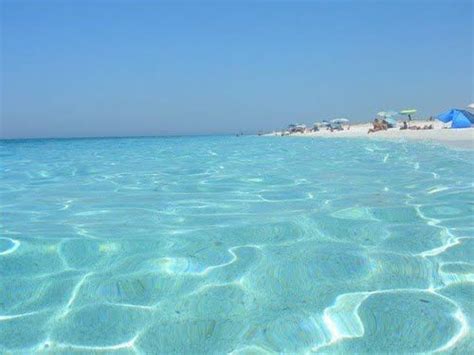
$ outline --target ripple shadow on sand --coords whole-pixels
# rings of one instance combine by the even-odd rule
[[[474,247],[472,154],[418,144],[331,140],[281,140],[269,138],[202,137],[198,138],[82,140],[2,142],[2,173],[0,192],[2,210],[0,250],[0,353],[54,352],[173,353],[301,353],[318,352],[357,353],[428,353],[435,352],[474,353]],[[331,160],[321,154],[331,150]]]

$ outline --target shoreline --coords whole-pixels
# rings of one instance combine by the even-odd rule
[[[343,131],[330,131],[325,129],[315,132],[295,133],[283,136],[286,137],[293,137],[332,138],[362,138],[398,141],[408,140],[413,141],[435,143],[443,145],[451,148],[467,150],[474,150],[474,127],[469,128],[457,129],[446,128],[442,122],[424,121],[410,121],[411,125],[423,126],[432,124],[434,129],[418,130],[401,130],[397,127],[368,134],[368,130],[372,127],[372,123],[365,123],[352,125],[349,130],[345,125]],[[281,136],[282,131],[266,134],[263,136]]]

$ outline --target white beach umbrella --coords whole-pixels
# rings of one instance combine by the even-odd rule
[[[474,110],[474,103],[472,103],[468,105],[467,108],[471,110]]]
[[[346,118],[338,118],[331,120],[331,123],[340,124],[345,124],[349,123],[349,120]]]
[[[377,115],[384,118],[389,117],[395,116],[398,115],[398,112],[394,111],[380,111],[382,112],[378,112]]]

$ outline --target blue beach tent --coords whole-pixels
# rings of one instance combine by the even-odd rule
[[[474,122],[474,114],[470,113],[469,111],[456,109],[451,109],[453,110],[448,111],[437,116],[437,119],[445,123],[451,122],[451,128],[469,128]]]

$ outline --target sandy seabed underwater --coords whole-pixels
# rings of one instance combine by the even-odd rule
[[[454,353],[474,353],[474,151],[456,151],[434,145],[361,140],[286,139],[271,137],[177,137],[173,138],[143,138],[1,141],[0,145],[1,172],[0,181],[1,224],[0,249],[0,352],[52,351],[61,352],[103,350],[152,353],[293,352],[430,352],[443,350]]]

